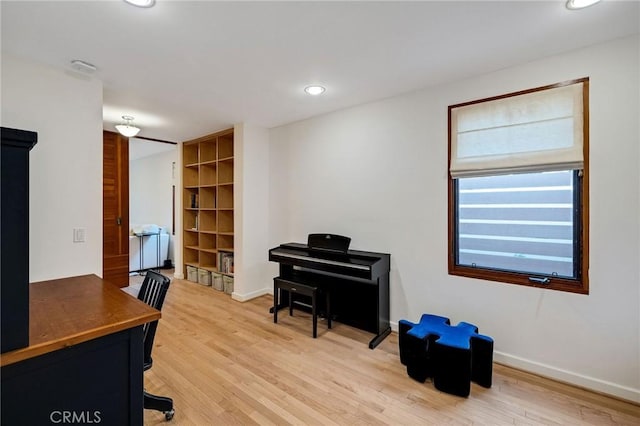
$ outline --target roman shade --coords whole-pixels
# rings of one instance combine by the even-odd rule
[[[449,107],[450,111],[450,173],[452,178],[549,171],[582,169],[584,164],[583,149],[583,92],[584,80],[573,84],[533,91],[527,93]]]

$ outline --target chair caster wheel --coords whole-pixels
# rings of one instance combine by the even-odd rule
[[[175,412],[175,409],[171,409],[171,410],[164,413],[165,415],[165,419],[166,421],[170,421],[174,416]]]

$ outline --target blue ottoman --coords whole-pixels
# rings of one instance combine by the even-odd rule
[[[405,320],[399,320],[399,346],[401,363],[407,366],[407,375],[423,383],[428,377],[433,377],[434,385],[438,390],[460,396],[467,397],[470,392],[470,382],[473,381],[482,386],[487,388],[491,387],[492,375],[493,341],[490,337],[478,334],[478,329],[475,325],[464,322],[460,322],[457,326],[451,326],[448,318],[435,315],[423,314],[419,323],[415,324]]]

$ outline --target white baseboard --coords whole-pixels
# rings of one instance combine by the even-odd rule
[[[175,277],[173,278],[180,279],[184,279],[184,274],[182,273],[175,272],[173,276]]]
[[[272,290],[270,289],[267,288],[263,289],[248,293],[244,294],[240,294],[234,291],[231,296],[234,300],[241,302],[245,302],[252,299],[259,297],[266,294],[271,294]]]
[[[493,362],[518,369],[554,380],[587,389],[596,392],[609,395],[617,398],[636,403],[640,403],[640,389],[636,389],[598,379],[533,361],[498,351],[494,351]],[[398,332],[398,326],[397,322],[392,322],[391,327],[393,331]]]
[[[555,380],[597,392],[613,396],[618,398],[636,403],[640,403],[640,389],[635,389],[573,372],[501,352],[494,350],[494,362],[535,374]]]

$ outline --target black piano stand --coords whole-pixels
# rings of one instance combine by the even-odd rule
[[[379,345],[391,332],[391,327],[388,327],[388,328],[384,330],[379,334],[374,337],[369,343],[369,349],[373,349]]]

